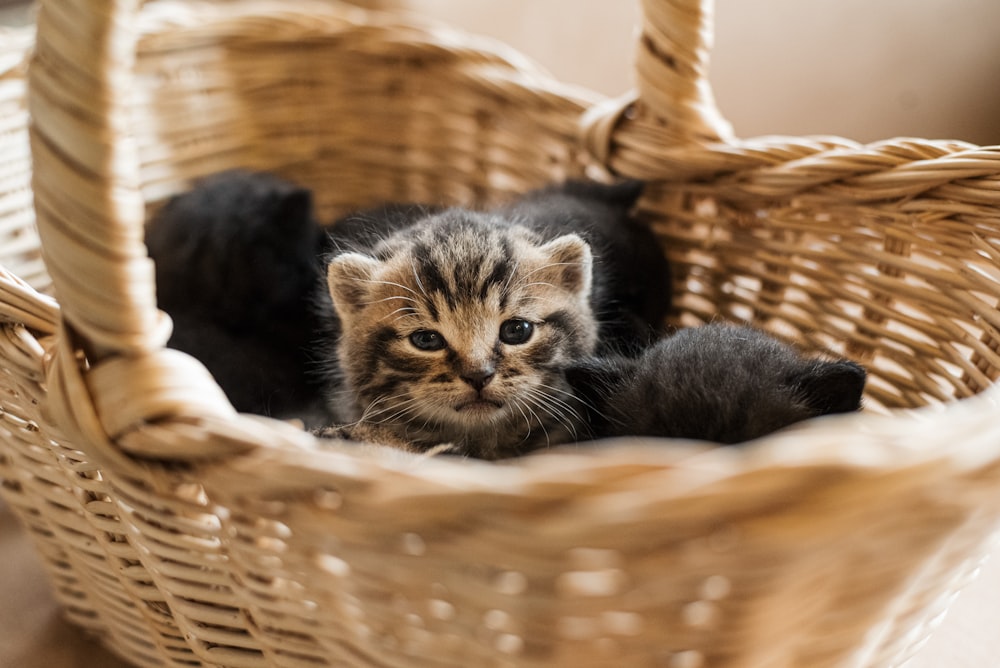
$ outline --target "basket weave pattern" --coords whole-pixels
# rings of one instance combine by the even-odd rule
[[[28,167],[23,65],[0,72],[0,244],[0,492],[29,529],[67,615],[141,666],[618,666],[823,668],[900,666],[975,567],[1000,519],[1000,428],[996,419],[1000,282],[1000,150],[951,141],[895,140],[864,146],[837,137],[736,139],[715,108],[706,79],[712,3],[692,0],[645,0],[635,95],[613,101],[561,84],[501,45],[329,2],[140,3],[134,0],[46,0],[28,78],[33,169]],[[201,365],[164,347],[170,322],[155,309],[153,271],[141,242],[146,212],[203,174],[234,166],[271,169],[314,189],[323,217],[390,199],[486,205],[548,181],[598,170],[650,181],[640,212],[662,236],[677,277],[678,324],[697,324],[718,317],[752,320],[806,344],[846,353],[871,369],[867,414],[818,421],[737,450],[633,439],[606,448],[546,454],[503,465],[415,458],[379,447],[323,446],[290,425],[236,414]]]

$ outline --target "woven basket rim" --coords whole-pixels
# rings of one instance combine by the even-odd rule
[[[363,445],[335,442],[326,448],[310,436],[289,450],[305,454],[309,466],[321,471],[329,465],[332,471],[343,472],[344,457],[424,480],[429,483],[459,487],[469,492],[503,488],[512,493],[523,485],[587,474],[638,464],[658,470],[696,469],[714,478],[774,468],[835,469],[876,474],[935,464],[956,473],[978,469],[986,462],[1000,462],[1000,447],[984,430],[1000,407],[1000,387],[994,386],[979,394],[944,405],[892,410],[885,414],[864,413],[823,417],[800,423],[787,429],[738,446],[720,447],[713,443],[681,439],[625,437],[560,446],[513,459],[490,462],[447,456],[387,456],[383,448],[366,451]],[[242,415],[235,418],[249,425],[273,427],[276,434],[286,433],[286,423],[258,416]],[[453,474],[457,466],[463,471],[457,480]],[[927,438],[931,432],[940,432],[940,438]]]
[[[823,417],[810,420],[750,442],[732,447],[681,439],[626,437],[559,446],[514,459],[490,463],[450,456],[416,456],[386,447],[319,439],[291,424],[262,416],[233,413],[227,417],[213,418],[222,432],[232,432],[236,438],[249,436],[255,447],[231,456],[236,459],[274,458],[343,476],[346,468],[358,467],[359,480],[383,471],[403,475],[431,486],[471,492],[503,489],[512,494],[525,486],[576,477],[588,478],[611,468],[639,465],[663,472],[696,469],[711,479],[771,468],[832,468],[864,474],[879,474],[933,464],[958,474],[1000,460],[1000,448],[989,431],[1000,408],[1000,385],[993,385],[977,395],[938,405]],[[32,305],[29,310],[0,314],[0,320],[26,329],[51,354],[59,324],[59,305],[54,299],[39,293],[0,265],[0,291],[5,303]],[[208,470],[219,462],[216,456],[180,457],[177,461],[201,462]],[[151,459],[139,457],[142,466],[171,465],[171,459],[160,454]],[[194,359],[174,350],[169,352],[199,365]],[[222,458],[223,466],[231,462],[229,457]]]

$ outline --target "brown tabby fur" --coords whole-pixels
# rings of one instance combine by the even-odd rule
[[[456,452],[491,459],[513,455],[574,437],[582,417],[564,376],[565,367],[580,356],[593,353],[597,343],[597,324],[589,303],[592,258],[589,246],[576,234],[566,234],[544,243],[536,233],[488,214],[446,211],[407,231],[390,236],[369,255],[351,252],[335,255],[328,268],[328,286],[343,331],[337,346],[338,367],[354,399],[349,419],[377,425],[422,449],[453,442]],[[497,337],[503,323],[514,318],[533,324],[532,336],[520,344],[506,344]],[[431,330],[440,334],[447,344],[440,350],[421,350],[410,341],[411,333]],[[490,376],[484,384],[472,379]],[[337,405],[348,403],[338,396]]]

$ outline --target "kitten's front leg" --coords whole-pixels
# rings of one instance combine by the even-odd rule
[[[457,454],[451,444],[443,444],[430,448],[422,447],[411,441],[400,437],[393,431],[383,426],[364,422],[342,425],[332,425],[313,430],[312,434],[319,438],[336,439],[387,446],[414,454],[437,454],[448,453]]]

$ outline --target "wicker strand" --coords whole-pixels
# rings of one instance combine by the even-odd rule
[[[60,312],[58,303],[52,298],[37,292],[21,278],[0,266],[0,320],[21,324],[43,334],[52,334],[56,331]]]
[[[635,62],[638,89],[643,108],[657,122],[665,125],[680,137],[696,138],[702,142],[728,140],[733,135],[730,126],[722,117],[717,109],[708,79],[708,66],[713,37],[714,0],[642,0],[643,27]]]

